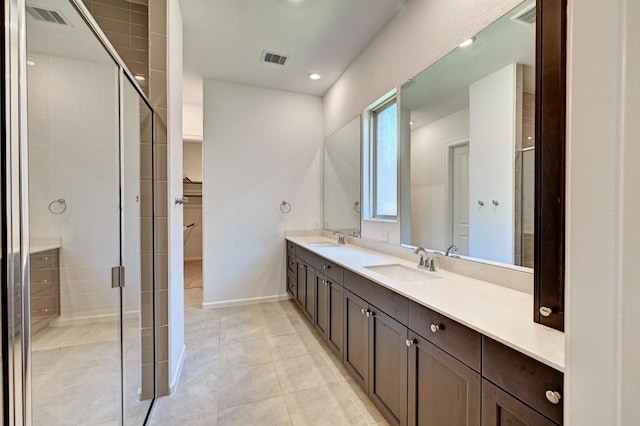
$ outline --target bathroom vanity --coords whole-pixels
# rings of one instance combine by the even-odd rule
[[[30,281],[31,285],[30,298],[31,326],[32,335],[35,335],[48,327],[50,321],[60,315],[60,281],[59,244],[46,242],[48,243],[33,243],[30,252]]]
[[[441,270],[429,273],[417,269],[415,264],[399,258],[353,246],[340,246],[325,237],[287,237],[287,291],[318,333],[335,352],[346,368],[390,423],[400,425],[439,424],[444,425],[561,425],[563,413],[562,395],[564,360],[564,336],[562,332],[534,323],[532,319],[533,295]]]

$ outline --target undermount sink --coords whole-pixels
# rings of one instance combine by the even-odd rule
[[[332,242],[323,241],[321,242],[312,242],[307,244],[314,247],[339,247],[341,246],[337,244]]]
[[[397,281],[425,281],[437,279],[441,279],[442,277],[436,274],[400,264],[388,264],[386,265],[379,265],[365,266],[365,268]]]

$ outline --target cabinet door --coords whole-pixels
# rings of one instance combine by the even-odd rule
[[[482,424],[486,426],[556,426],[558,425],[525,404],[485,379],[482,379]]]
[[[344,349],[343,347],[344,364],[366,393],[368,390],[368,320],[366,313],[368,310],[368,304],[364,301],[350,292],[345,290],[344,305]]]
[[[369,383],[368,388],[370,397],[392,424],[401,425],[406,425],[407,417],[407,327],[385,314],[370,306],[370,311],[366,315],[369,319]]]
[[[327,340],[330,347],[335,350],[342,360],[343,337],[344,295],[343,287],[339,284],[330,281],[328,287],[328,313]]]
[[[296,280],[296,289],[295,293],[296,297],[295,299],[297,303],[300,307],[304,307],[305,295],[305,290],[306,272],[307,266],[304,262],[299,259],[296,259],[296,267],[297,271]]]
[[[328,318],[329,312],[329,305],[328,301],[329,293],[329,283],[325,276],[316,273],[315,278],[314,292],[315,294],[315,313],[314,326],[317,332],[325,339],[327,338],[327,331],[329,322]]]
[[[315,270],[307,264],[305,266],[305,277],[304,279],[305,295],[303,304],[304,312],[307,317],[313,325],[315,313]]]
[[[408,425],[480,426],[481,379],[480,374],[419,336],[409,331],[409,358],[408,375],[409,379],[408,394]]]

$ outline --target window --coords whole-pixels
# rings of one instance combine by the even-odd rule
[[[371,216],[375,219],[385,219],[396,220],[398,212],[397,202],[398,176],[397,116],[397,104],[395,97],[370,110],[370,137],[371,171],[370,175],[371,207]]]

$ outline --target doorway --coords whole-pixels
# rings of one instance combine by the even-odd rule
[[[184,207],[183,221],[184,261],[184,289],[202,288],[202,224],[203,220],[202,211],[203,194],[202,190],[203,182],[202,142],[194,140],[183,140],[183,194],[188,197],[188,202]]]
[[[464,255],[468,255],[469,251],[469,141],[462,143],[449,146],[450,172],[449,181],[450,195],[450,222],[451,224],[449,241],[458,248],[457,254]]]

